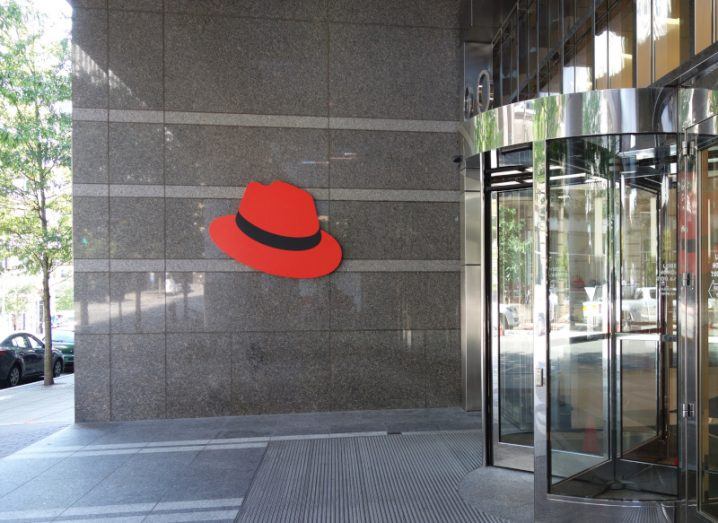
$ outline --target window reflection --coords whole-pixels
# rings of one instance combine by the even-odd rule
[[[676,138],[666,135],[624,135],[549,141],[548,154],[548,310],[549,314],[548,365],[549,456],[553,493],[595,498],[648,499],[676,496],[677,458],[677,372],[674,311],[675,306]],[[647,473],[640,477],[633,475],[622,460],[640,463]],[[656,482],[647,479],[653,474],[662,479]]]
[[[701,201],[700,270],[701,275],[700,290],[700,309],[701,325],[700,344],[701,394],[700,403],[702,410],[700,417],[701,433],[700,439],[701,471],[700,506],[702,511],[714,517],[718,517],[718,146],[714,146],[700,152],[699,157],[700,188],[699,193]]]
[[[496,193],[492,207],[492,221],[495,225],[493,232],[492,264],[498,269],[493,272],[493,286],[498,308],[497,313],[496,339],[498,343],[500,416],[499,438],[500,442],[533,446],[533,335],[532,250],[526,246],[531,245],[533,232],[533,190],[529,188]]]
[[[577,0],[521,0],[506,20],[494,39],[494,53],[493,58],[495,106],[551,94],[580,92],[593,89],[645,87],[667,74],[689,58],[692,52],[699,52],[717,40],[718,0],[696,0],[693,10],[689,0],[610,0],[603,2]]]

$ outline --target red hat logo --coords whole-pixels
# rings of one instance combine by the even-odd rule
[[[252,182],[247,186],[236,215],[221,216],[212,221],[209,228],[210,236],[219,249],[237,261],[254,269],[273,275],[291,278],[315,278],[329,274],[337,268],[342,258],[341,247],[335,239],[320,228],[313,197],[306,191],[282,181],[275,181],[268,185]]]

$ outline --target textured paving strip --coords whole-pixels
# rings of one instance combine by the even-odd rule
[[[78,522],[88,523],[92,522],[135,521],[158,522],[203,521],[233,521],[236,517],[244,499],[240,498],[227,498],[172,502],[120,504],[78,507],[31,510],[0,512],[0,521],[28,521],[37,522],[41,521]]]
[[[240,512],[238,521],[244,523],[305,522],[402,522],[423,523],[501,522],[505,520],[484,513],[464,503],[458,492],[458,487],[465,475],[480,465],[483,458],[480,431],[457,431],[330,439],[271,441]]]

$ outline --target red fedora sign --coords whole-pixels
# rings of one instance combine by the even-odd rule
[[[342,258],[342,249],[334,238],[320,228],[313,197],[306,191],[282,181],[275,181],[268,185],[252,182],[247,186],[236,215],[221,216],[210,223],[209,232],[211,239],[222,251],[237,261],[254,269],[273,275],[291,278],[315,278],[329,274],[337,268]]]

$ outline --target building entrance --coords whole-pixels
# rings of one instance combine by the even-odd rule
[[[676,137],[669,135],[619,135],[551,141],[547,147],[548,243],[548,364],[546,369],[550,482],[551,493],[607,499],[656,499],[678,495],[677,416],[677,363],[675,322],[676,212]]]
[[[718,518],[718,386],[718,313],[718,177],[718,119],[713,117],[715,92],[696,89],[627,89],[548,97],[505,106],[481,115],[462,129],[468,145],[467,168],[481,173],[480,179],[466,177],[466,235],[464,343],[467,383],[467,405],[481,404],[485,412],[487,465],[533,472],[536,521],[575,520],[585,516],[600,520],[700,521]],[[483,386],[476,388],[469,367],[481,353]],[[475,258],[473,246],[482,245],[482,255]],[[478,390],[484,394],[478,402],[473,394]],[[483,278],[474,277],[480,265]],[[480,229],[479,242],[471,234]]]

